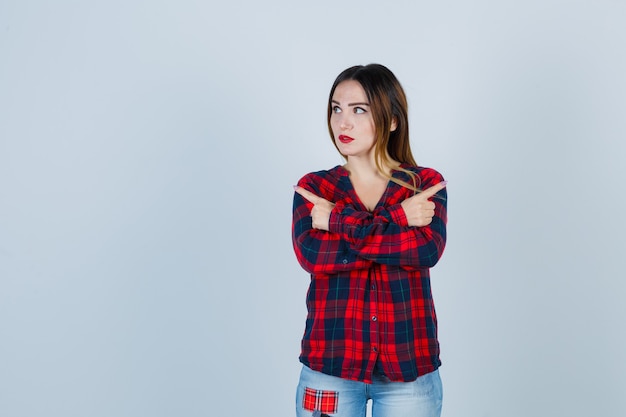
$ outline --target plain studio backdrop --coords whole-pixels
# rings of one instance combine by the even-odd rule
[[[449,181],[449,242],[441,262],[431,271],[439,320],[445,417],[626,416],[625,242],[626,117],[626,7],[623,1],[602,0],[301,2],[291,1],[0,1],[0,6],[0,416],[13,417],[293,416],[308,276],[295,261],[290,235],[293,186],[303,174],[344,163],[330,142],[325,123],[326,99],[333,80],[340,71],[355,64],[382,63],[396,73],[409,97],[412,147],[418,163],[438,169]]]

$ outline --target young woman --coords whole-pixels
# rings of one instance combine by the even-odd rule
[[[308,310],[300,360],[303,364],[296,399],[297,416],[331,416],[348,417],[365,416],[367,400],[372,400],[372,417],[440,416],[442,399],[437,322],[431,292],[429,270],[441,257],[446,242],[446,183],[436,170],[417,166],[410,149],[406,95],[394,74],[381,64],[349,67],[337,77],[330,91],[328,106],[328,128],[335,147],[345,159],[345,165],[305,175],[295,187],[292,234],[295,253],[301,266],[312,275],[306,301]]]

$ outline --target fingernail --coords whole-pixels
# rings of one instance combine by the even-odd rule
[[[298,186],[297,185],[293,185],[294,190],[297,189]]]
[[[449,181],[443,181],[440,183],[444,186],[446,186],[448,182]]]

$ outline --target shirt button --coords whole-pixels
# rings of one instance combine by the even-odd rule
[[[343,259],[342,263],[343,261],[343,264],[347,264],[348,262],[348,260],[347,259]]]
[[[375,316],[372,316],[372,321],[375,321],[373,322],[377,321],[377,316],[373,315]]]
[[[371,287],[372,290],[375,290],[376,288],[375,284],[374,286],[373,284]]]
[[[376,347],[372,347],[372,351],[374,352],[378,352],[378,349]]]

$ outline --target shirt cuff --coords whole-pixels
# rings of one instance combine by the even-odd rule
[[[386,208],[390,214],[392,219],[394,223],[401,227],[407,227],[409,226],[406,214],[401,204],[395,204]]]
[[[329,232],[334,233],[341,233],[342,231],[341,211],[343,210],[343,204],[337,203],[330,213],[329,222]]]

